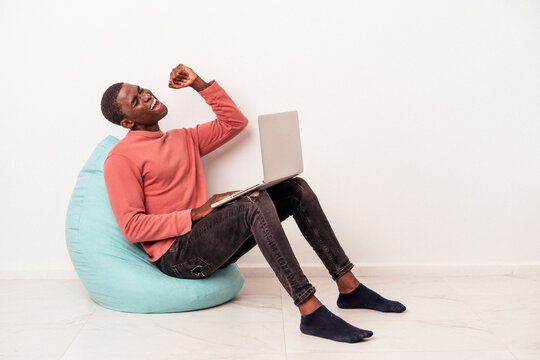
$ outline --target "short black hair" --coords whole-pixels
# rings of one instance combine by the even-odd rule
[[[101,104],[101,110],[106,119],[115,124],[120,126],[120,122],[124,119],[125,115],[121,112],[120,106],[117,100],[118,95],[124,83],[120,82],[112,85],[107,88],[102,97]]]

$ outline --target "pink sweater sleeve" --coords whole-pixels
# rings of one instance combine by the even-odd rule
[[[237,106],[221,86],[214,80],[212,80],[209,87],[199,92],[199,93],[211,107],[217,118],[212,121],[198,125],[194,128],[189,129],[198,146],[201,157],[218,148],[241,132],[247,126],[248,120],[242,113]]]
[[[129,159],[121,155],[110,155],[106,160],[104,166],[104,177],[109,198],[113,212],[122,233],[129,243],[148,241],[154,241],[179,236],[191,231],[192,222],[191,217],[191,209],[187,209],[164,214],[146,214],[141,172]]]

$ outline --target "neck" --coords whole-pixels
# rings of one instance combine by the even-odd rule
[[[135,124],[131,129],[131,131],[135,130],[152,131],[160,131],[159,125],[157,123],[155,124],[149,125]]]

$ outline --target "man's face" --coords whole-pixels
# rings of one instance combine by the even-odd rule
[[[162,103],[156,99],[152,92],[135,85],[124,83],[118,95],[117,100],[122,112],[125,116],[121,123],[122,126],[128,128],[144,128],[155,124],[165,116],[168,112],[167,107]]]

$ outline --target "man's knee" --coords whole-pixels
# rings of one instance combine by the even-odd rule
[[[271,211],[276,208],[267,190],[266,189],[264,190],[259,190],[259,192],[258,196],[254,197],[247,197],[252,204],[251,204],[253,209],[257,209],[259,211]]]
[[[296,187],[302,198],[308,197],[315,197],[315,195],[308,183],[302,178],[300,177],[295,177],[291,179],[290,178],[291,183]]]
[[[256,206],[260,206],[261,201],[262,202],[266,202],[271,201],[271,199],[267,191],[268,190],[258,190],[256,196],[249,196],[248,199]]]
[[[295,177],[291,179],[289,179],[297,185],[304,188],[307,187],[309,187],[308,183],[302,178],[300,177]]]
[[[245,195],[238,200],[238,203],[243,207],[244,207],[247,214],[251,214],[258,211],[263,207],[264,207],[266,202],[271,201],[266,191],[267,190],[259,190],[257,196]]]

